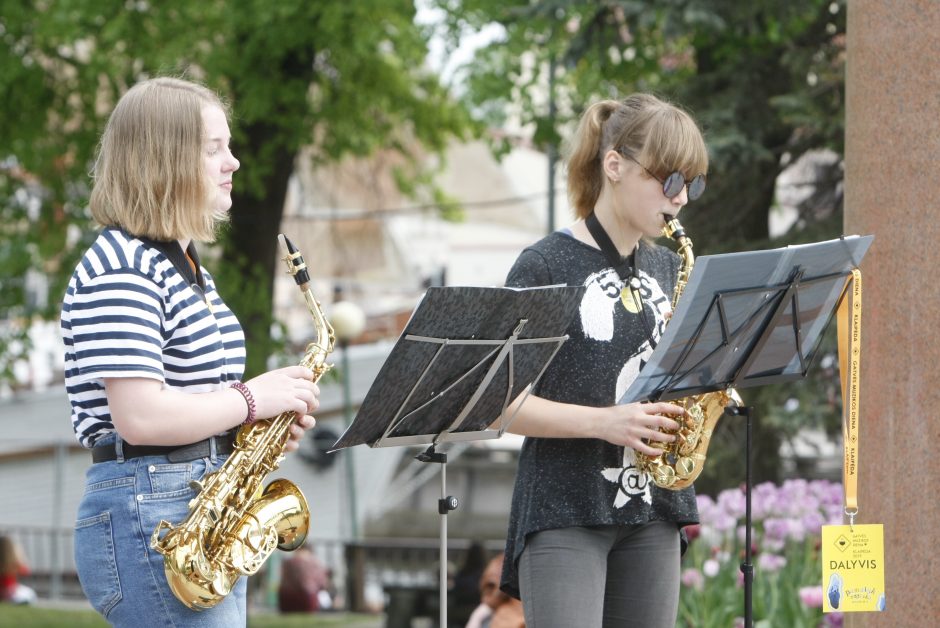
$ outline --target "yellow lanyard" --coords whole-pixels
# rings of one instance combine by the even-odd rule
[[[845,511],[852,525],[858,512],[857,487],[859,460],[859,412],[861,336],[862,290],[862,277],[859,269],[853,269],[852,276],[848,281],[852,291],[843,299],[838,311],[838,343],[843,405],[843,429],[844,457],[843,478],[845,497]]]

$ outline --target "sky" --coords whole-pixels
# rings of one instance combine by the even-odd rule
[[[466,30],[457,49],[448,54],[444,39],[438,32],[432,37],[429,47],[428,63],[431,69],[439,73],[442,78],[442,82],[458,93],[462,90],[460,86],[462,75],[460,68],[471,60],[475,51],[500,37],[504,31],[500,25],[493,23],[478,31]],[[416,20],[419,24],[428,25],[439,25],[445,12],[437,7],[432,7],[430,0],[416,0],[415,4],[417,11]]]

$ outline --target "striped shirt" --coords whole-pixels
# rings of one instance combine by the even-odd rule
[[[143,377],[158,380],[167,388],[193,393],[216,391],[241,378],[245,368],[245,344],[243,331],[236,317],[220,298],[210,275],[200,267],[205,284],[203,297],[159,249],[118,229],[106,227],[87,251],[73,273],[63,301],[61,327],[65,348],[65,384],[72,409],[71,422],[77,438],[84,447],[91,447],[104,435],[114,431],[104,387],[104,378]]]

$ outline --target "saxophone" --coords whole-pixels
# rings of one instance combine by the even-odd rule
[[[309,509],[305,498],[297,486],[284,479],[276,479],[261,490],[265,476],[279,467],[295,412],[285,412],[272,419],[259,421],[239,428],[233,452],[220,469],[191,484],[199,493],[190,501],[188,517],[176,526],[162,520],[151,535],[151,547],[164,555],[165,572],[170,588],[178,599],[190,609],[202,610],[214,607],[233,589],[239,577],[256,573],[276,548],[291,551],[301,546],[306,538],[309,526]],[[285,236],[279,235],[288,269],[303,293],[317,332],[317,339],[307,346],[301,364],[312,369],[315,383],[333,366],[324,361],[334,348],[335,334],[309,287],[309,277],[303,257]]]
[[[660,430],[677,436],[676,440],[670,443],[651,441],[648,445],[662,450],[661,454],[652,457],[636,451],[636,465],[639,470],[647,472],[658,487],[673,490],[679,490],[690,486],[703,470],[708,446],[715,426],[728,404],[741,405],[742,401],[734,388],[701,394],[669,401],[685,409],[685,415],[673,417],[681,424],[677,431]],[[676,241],[681,262],[672,299],[672,306],[674,310],[690,276],[694,263],[692,244],[678,220],[674,218],[667,221],[662,234]]]

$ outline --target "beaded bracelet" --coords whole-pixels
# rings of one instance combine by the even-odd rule
[[[230,387],[238,391],[244,398],[248,407],[248,415],[241,425],[249,425],[257,420],[256,411],[256,404],[253,396],[249,388],[243,383],[239,381],[235,381]]]

